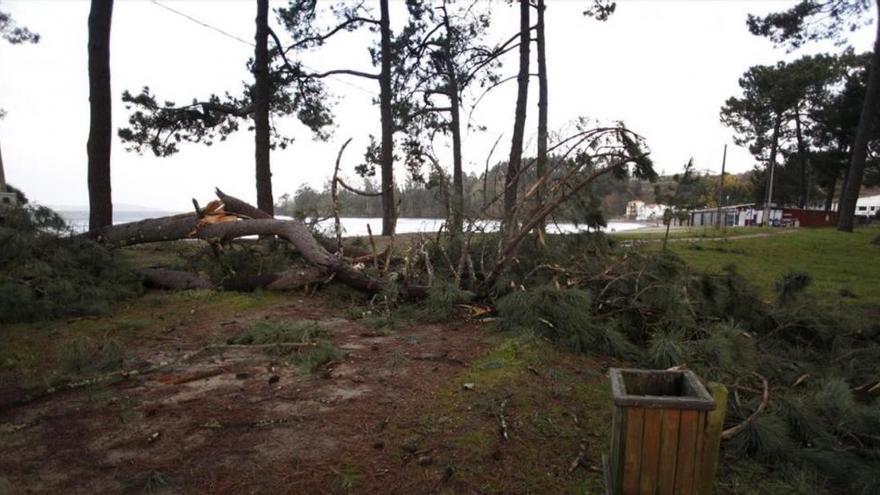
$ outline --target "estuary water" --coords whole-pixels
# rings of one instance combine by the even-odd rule
[[[381,234],[382,218],[371,218],[341,217],[341,221],[344,237],[364,236],[368,235],[367,224],[375,235]],[[437,232],[443,223],[444,219],[426,218],[398,218],[396,233],[421,233]],[[175,214],[175,212],[154,211],[114,211],[114,224],[133,222],[149,218],[155,218]],[[82,232],[88,229],[88,210],[61,210],[57,211],[71,226],[77,232]],[[645,227],[642,223],[613,221],[603,230],[610,233],[633,230]],[[585,226],[579,226],[569,223],[550,224],[546,227],[549,233],[572,233],[586,230]],[[495,221],[482,221],[478,226],[488,231],[498,230],[499,222]],[[327,219],[318,224],[326,233],[332,233],[334,223],[332,219]]]

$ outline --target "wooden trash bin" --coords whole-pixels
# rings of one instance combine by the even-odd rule
[[[692,371],[671,371],[610,368],[609,372],[614,406],[610,454],[605,463],[605,474],[608,493],[612,495],[634,495],[638,494],[667,495],[709,494],[713,491],[726,403],[726,389],[720,385],[710,385],[715,399]]]

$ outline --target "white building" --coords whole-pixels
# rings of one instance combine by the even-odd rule
[[[644,209],[645,203],[642,201],[638,200],[628,201],[626,208],[626,217],[632,219],[636,219],[638,215],[640,210]]]
[[[667,205],[659,204],[647,204],[639,200],[634,200],[627,203],[626,217],[638,221],[654,221],[658,222],[662,221],[664,212],[668,207]]]
[[[862,196],[858,198],[856,206],[856,215],[873,217],[880,212],[880,195],[874,195],[870,196]],[[839,207],[839,202],[835,201],[832,205],[832,211],[837,211]]]

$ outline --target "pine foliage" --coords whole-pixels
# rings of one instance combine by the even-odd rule
[[[119,255],[88,239],[72,235],[62,219],[53,211],[45,207],[28,205],[20,208],[0,207],[0,323],[44,320],[67,315],[89,315],[106,311],[113,302],[138,294],[141,290],[141,284],[135,273]]]
[[[767,301],[732,265],[717,273],[692,272],[675,254],[616,249],[613,245],[584,254],[552,244],[560,241],[548,239],[548,246],[533,257],[523,257],[500,286],[496,305],[502,330],[527,330],[575,351],[625,357],[642,366],[661,369],[684,364],[706,379],[723,382],[736,390],[728,404],[728,424],[744,421],[759,407],[762,385],[755,372],[768,379],[772,401],[725,447],[781,473],[777,481],[796,493],[819,493],[845,488],[846,493],[876,493],[880,460],[880,397],[866,391],[877,384],[876,370],[880,367],[880,323],[869,321],[847,307],[818,303],[810,294],[811,275],[791,272],[777,281],[777,297]]]

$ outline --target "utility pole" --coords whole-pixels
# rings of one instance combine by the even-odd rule
[[[721,228],[727,222],[722,222],[721,216],[722,212],[723,189],[724,185],[724,179],[726,163],[727,144],[725,144],[723,153],[722,166],[719,184],[718,191],[716,199],[717,203],[717,207],[716,222],[717,228]]]

